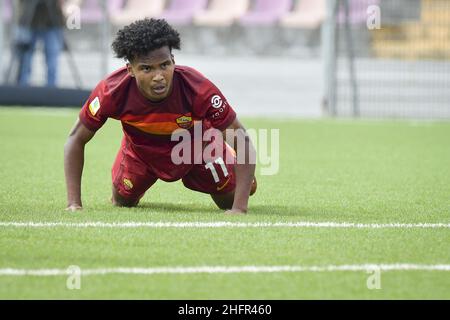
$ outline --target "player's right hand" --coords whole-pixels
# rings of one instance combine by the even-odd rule
[[[81,211],[83,209],[82,206],[74,204],[75,205],[70,205],[64,210],[72,212]]]
[[[254,193],[255,195],[255,193],[257,189],[257,184],[256,177],[254,177],[251,188],[250,195],[251,197]]]

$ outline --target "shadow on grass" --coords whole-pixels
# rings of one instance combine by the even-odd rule
[[[333,211],[328,208],[299,206],[299,205],[250,204],[249,209],[249,217],[256,216],[271,218],[290,218],[314,220],[319,218],[322,219],[334,219],[338,217],[342,218],[347,217],[353,217],[352,213],[339,210]],[[121,213],[131,213],[135,215],[162,214],[186,215],[187,214],[204,214],[213,215],[219,217],[225,212],[218,208],[211,202],[188,203],[184,204],[182,203],[160,202],[142,201],[136,208],[116,208]]]
[[[188,213],[186,212],[193,213],[219,213],[222,211],[212,205],[208,206],[198,204],[192,205],[194,204],[177,204],[166,202],[142,202],[136,208],[132,209],[138,211],[144,211],[141,209],[151,210],[160,213]]]
[[[181,204],[168,203],[160,202],[144,202],[134,209],[138,212],[149,212],[146,210],[151,210],[152,212],[163,213],[178,213],[182,214],[187,213],[223,214],[224,211],[217,208],[214,204],[208,205],[194,204],[196,205],[188,204],[185,205]],[[320,212],[320,209],[313,210],[293,205],[289,206],[277,205],[250,205],[249,214],[253,216],[268,216],[272,217],[276,216],[285,217],[316,217],[321,214],[327,215],[327,212]]]

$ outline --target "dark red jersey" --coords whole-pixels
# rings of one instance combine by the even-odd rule
[[[180,142],[171,140],[171,136],[174,131],[180,128],[192,131],[193,121],[202,121],[204,131],[212,127],[221,130],[226,129],[234,120],[236,116],[234,111],[218,88],[210,81],[194,69],[183,66],[175,66],[172,91],[169,96],[160,102],[152,102],[144,97],[140,92],[134,78],[129,75],[125,67],[116,71],[98,84],[80,112],[80,120],[89,130],[96,131],[101,128],[109,117],[121,121],[124,133],[125,142],[143,162],[145,162],[158,178],[167,181],[175,181],[186,175],[192,167],[192,163],[175,165],[172,161],[171,156],[172,148]]]

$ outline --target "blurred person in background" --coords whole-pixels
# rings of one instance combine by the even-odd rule
[[[47,86],[52,87],[56,86],[58,70],[58,59],[64,45],[63,31],[64,19],[63,10],[64,0],[18,0],[17,6],[18,12],[18,26],[15,39],[19,62],[19,66],[17,84],[28,87],[32,69],[32,58],[38,41],[42,41],[44,45],[44,51],[47,68]]]

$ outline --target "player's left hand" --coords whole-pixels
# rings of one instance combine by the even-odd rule
[[[81,205],[72,204],[74,205],[70,205],[64,210],[68,211],[73,212],[81,211],[83,209]]]
[[[242,215],[246,214],[246,211],[238,209],[232,209],[225,211],[225,214],[228,215]]]

